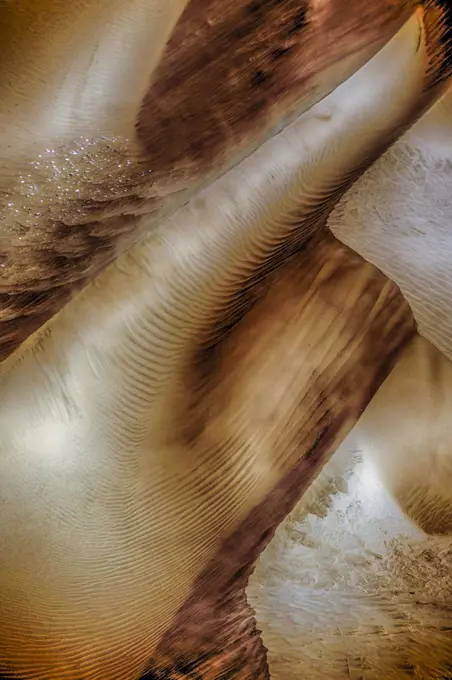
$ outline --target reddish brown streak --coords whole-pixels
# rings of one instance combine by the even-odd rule
[[[223,445],[230,431],[230,404],[243,383],[257,385],[265,392],[277,381],[292,385],[278,411],[259,423],[259,428],[266,434],[276,429],[279,434],[272,450],[273,464],[286,454],[298,461],[244,521],[238,530],[223,543],[214,559],[206,566],[161,643],[150,665],[146,680],[176,679],[213,680],[236,678],[242,680],[269,680],[265,651],[245,596],[245,587],[259,555],[271,539],[276,528],[307,489],[315,476],[353,426],[396,361],[398,354],[415,332],[412,315],[400,292],[376,269],[329,235],[325,235],[294,256],[289,264],[267,280],[267,290],[243,321],[236,324],[226,337],[218,339],[220,357],[213,368],[201,370],[198,365],[190,375],[192,391],[202,382],[207,383],[202,402],[185,414],[185,419],[199,423],[188,442],[193,447],[212,444],[212,433],[208,431],[205,407],[209,403],[209,414],[215,413],[216,433],[223,432],[217,446]],[[337,324],[344,324],[344,333],[314,372],[309,390],[303,394],[310,345],[303,333],[309,319],[305,315],[313,294],[327,300],[325,309],[333,307]],[[239,437],[233,446],[236,454],[242,443]],[[183,431],[183,445],[188,444]],[[349,344],[355,349],[348,354]]]
[[[408,4],[389,0],[373,4],[362,0],[345,3],[340,0],[316,3],[305,0],[235,0],[225,3],[220,0],[192,0],[179,21],[143,106],[138,123],[138,131],[147,155],[158,173],[178,180],[206,174],[257,141],[284,117],[288,116],[312,90],[319,75],[326,68],[374,42],[385,42],[394,31],[394,26],[407,17]]]

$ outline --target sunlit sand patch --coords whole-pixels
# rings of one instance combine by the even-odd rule
[[[336,237],[378,267],[390,278],[398,284],[413,310],[421,334],[451,360],[452,356],[452,143],[452,87],[443,99],[361,177],[342,200],[329,218],[329,225]]]
[[[357,448],[353,432],[344,443],[303,500],[279,529],[273,541],[262,556],[248,588],[248,599],[256,610],[257,618],[269,655],[272,680],[324,679],[403,680],[410,678],[445,680],[452,671],[452,538],[428,537],[408,521],[380,481],[377,472],[365,450]]]

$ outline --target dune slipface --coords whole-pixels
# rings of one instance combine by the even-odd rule
[[[385,443],[370,434],[382,410],[379,388],[394,394],[420,344],[412,311],[396,284],[326,229],[362,175],[444,91],[447,69],[445,14],[436,2],[416,9],[391,2],[378,9],[316,2],[303,9],[298,2],[230,4],[221,17],[210,1],[203,20],[198,2],[188,3],[162,61],[153,69],[185,3],[169,3],[150,51],[144,24],[155,17],[142,2],[135,5],[143,40],[127,43],[148,55],[151,67],[135,81],[121,56],[114,88],[104,67],[117,54],[111,45],[135,24],[125,21],[120,1],[105,26],[105,7],[80,16],[73,33],[63,5],[55,4],[66,41],[90,28],[73,70],[57,62],[44,102],[47,112],[58,112],[52,124],[38,114],[34,133],[43,145],[41,158],[29,154],[38,148],[18,132],[29,111],[19,108],[6,158],[16,172],[5,183],[5,300],[5,355],[32,334],[0,367],[0,669],[12,677],[52,680],[219,678],[270,678],[275,649],[268,656],[244,591],[259,554],[367,408],[361,432],[373,440],[384,479]],[[16,29],[5,74],[22,65],[32,81],[26,52],[13,51],[27,31],[21,22],[33,8],[21,3],[4,11],[5,25]],[[419,525],[424,521],[421,507],[393,488],[392,494]],[[205,88],[221,82],[202,126],[201,77]],[[50,69],[59,43],[41,44],[35,31],[36,48]],[[98,276],[36,333],[31,332],[93,276]],[[99,274],[101,268],[147,228],[148,234]],[[212,37],[201,63],[197,41],[209,31]],[[23,174],[31,157],[38,177]],[[231,45],[229,68],[219,47]],[[58,242],[66,260],[53,259]],[[53,89],[70,94],[70,107]],[[79,85],[82,72],[94,89]],[[74,130],[84,132],[83,143],[73,139]],[[375,59],[355,70],[384,44]],[[138,117],[136,138],[127,138]],[[48,21],[51,2],[39,16]],[[436,351],[428,347],[421,361]]]

